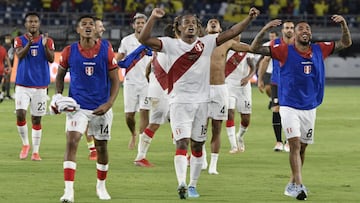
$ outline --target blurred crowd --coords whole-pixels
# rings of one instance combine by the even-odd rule
[[[345,14],[354,15],[359,14],[360,1],[356,0],[229,0],[225,1],[215,0],[2,0],[0,3],[0,13],[5,13],[4,17],[8,17],[12,15],[11,13],[17,11],[24,12],[28,11],[68,13],[73,12],[88,12],[95,13],[99,18],[105,13],[120,12],[130,14],[138,12],[144,13],[148,15],[154,7],[160,7],[165,8],[168,13],[175,14],[180,14],[186,12],[199,14],[197,15],[211,14],[220,16],[229,21],[237,22],[243,18],[248,12],[250,7],[254,6],[260,10],[264,14],[268,14],[271,18],[275,18],[279,15],[289,15],[293,16],[306,15],[312,15],[320,17],[329,14]]]

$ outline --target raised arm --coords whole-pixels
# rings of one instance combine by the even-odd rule
[[[352,41],[349,29],[347,25],[346,21],[343,16],[339,15],[334,15],[330,18],[336,23],[338,23],[341,25],[342,31],[342,36],[340,40],[335,42],[335,47],[334,51],[336,52],[343,49],[348,47],[351,46],[352,42]]]
[[[51,63],[55,62],[54,61],[54,50],[50,47],[48,46],[52,46],[49,44],[53,44],[53,42],[49,43],[48,42],[49,36],[48,38],[48,33],[44,33],[46,34],[42,34],[42,43],[44,47],[45,51],[45,53],[47,60]]]
[[[21,47],[15,47],[15,53],[19,59],[21,59],[25,57],[26,57],[27,54],[30,48],[30,47],[34,41],[31,33],[28,33],[26,34],[28,38],[28,42],[24,47],[24,45]],[[20,40],[19,38],[15,38],[15,40]]]
[[[160,51],[162,47],[161,41],[159,39],[155,37],[151,37],[152,30],[155,23],[158,18],[162,18],[165,14],[165,12],[163,9],[159,8],[154,8],[149,19],[142,30],[138,39],[141,44],[151,47],[152,49],[156,51]]]
[[[231,28],[219,34],[219,35],[217,38],[217,44],[218,46],[231,39],[238,35],[245,30],[245,29],[250,23],[250,22],[258,16],[260,12],[255,8],[251,8],[249,12],[249,14],[245,19],[231,27]]]
[[[231,48],[233,51],[240,52],[249,52],[250,50],[250,45],[249,45],[245,43],[239,42],[235,42],[237,43],[233,43]]]
[[[277,19],[275,19],[266,24],[260,31],[256,36],[252,43],[251,44],[250,49],[252,53],[260,54],[270,56],[270,50],[268,46],[262,46],[262,42],[265,34],[268,30],[281,24],[281,20]]]

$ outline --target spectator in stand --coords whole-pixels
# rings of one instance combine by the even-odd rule
[[[281,5],[280,5],[278,0],[274,0],[274,2],[273,3],[269,5],[269,15],[271,19],[273,19],[277,18],[282,8],[281,9]]]

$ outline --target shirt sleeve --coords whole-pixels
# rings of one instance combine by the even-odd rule
[[[16,37],[14,41],[14,47],[15,49],[21,47],[23,47],[22,43],[22,39],[21,41],[20,37]]]
[[[125,39],[127,38],[125,38],[121,40],[120,45],[118,49],[118,53],[124,53],[126,55],[127,54],[125,44],[126,46]]]
[[[60,57],[59,64],[60,66],[66,69],[68,69],[69,66],[68,61],[70,54],[70,46],[68,46],[64,48],[62,52]]]
[[[332,55],[335,45],[335,43],[333,42],[321,42],[317,43],[320,47],[322,51],[323,59],[324,59],[330,55],[331,53]]]
[[[109,43],[108,50],[108,69],[110,70],[114,70],[112,69],[118,68],[117,63],[113,49],[113,48],[110,42],[107,43]]]
[[[270,50],[271,56],[272,58],[277,60],[281,63],[279,64],[284,64],[286,61],[288,54],[288,45],[284,43],[282,44],[277,44],[270,46]]]
[[[55,49],[55,47],[53,39],[49,38],[48,38],[47,42],[47,46],[48,46],[50,50],[54,51]]]

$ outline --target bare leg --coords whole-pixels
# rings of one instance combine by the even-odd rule
[[[128,148],[131,150],[135,148],[136,137],[135,124],[136,126],[135,116],[135,112],[127,112],[129,113],[125,113],[126,118],[126,122],[129,129],[131,133],[131,138],[128,145]]]

